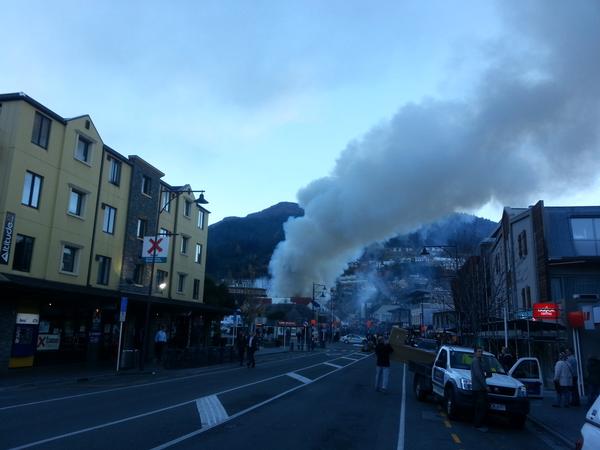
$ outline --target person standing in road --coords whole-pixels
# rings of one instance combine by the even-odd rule
[[[296,336],[297,344],[299,351],[303,351],[304,347],[304,337],[302,331],[297,331]]]
[[[155,352],[156,363],[160,365],[162,362],[164,348],[167,342],[167,337],[164,326],[161,326],[155,335],[154,343],[156,344],[154,348]]]
[[[594,402],[600,393],[600,360],[596,355],[592,355],[588,360],[587,366],[588,378],[588,385],[589,389],[588,396],[588,407],[591,407]]]
[[[381,336],[375,348],[375,351],[377,360],[376,364],[375,385],[376,391],[386,392],[388,388],[390,364],[390,355],[393,351],[393,349],[387,340],[385,340]]]
[[[474,425],[477,430],[484,432],[488,431],[487,427],[483,426],[483,424],[487,411],[488,405],[487,392],[490,390],[486,383],[486,377],[483,359],[483,350],[481,346],[475,346],[474,351],[474,357],[471,364],[471,376],[472,390],[474,398]]]
[[[247,368],[255,368],[255,353],[258,348],[258,338],[257,333],[255,330],[248,339],[247,348]]]
[[[572,389],[572,376],[571,371],[567,362],[567,353],[561,352],[558,360],[555,366],[554,381],[557,394],[558,403],[551,406],[556,407],[569,407],[570,392]]]
[[[236,343],[238,354],[240,365],[241,366],[243,365],[245,352],[246,351],[247,341],[246,337],[244,333],[245,332],[240,332],[237,337],[237,341]]]
[[[580,406],[580,401],[578,389],[578,372],[577,367],[578,365],[577,360],[573,353],[572,349],[569,348],[565,350],[566,356],[566,362],[567,362],[572,375],[571,392],[571,406]]]
[[[514,363],[514,359],[508,347],[503,347],[498,359],[501,364],[506,372],[508,373],[508,372],[513,365]]]

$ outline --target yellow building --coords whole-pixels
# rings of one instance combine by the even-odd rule
[[[171,334],[183,333],[184,323],[178,327],[176,317],[211,312],[202,308],[208,211],[198,205],[190,186],[171,187],[159,180],[164,174],[136,156],[125,157],[104,144],[90,117],[85,115],[66,120],[26,94],[0,94],[0,219],[3,226],[0,259],[0,281],[4,298],[0,302],[0,369],[63,361],[116,359],[121,298],[128,298],[124,345],[146,351],[154,328],[160,323],[168,325]],[[142,239],[157,232],[157,218],[161,227],[172,231],[173,245],[168,263],[149,264],[141,259]],[[169,211],[162,210],[161,196],[169,199]],[[163,288],[150,289],[150,285],[166,283]],[[165,272],[172,274],[168,282],[162,279]]]

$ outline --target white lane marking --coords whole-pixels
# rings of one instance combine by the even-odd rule
[[[108,389],[85,393],[53,398],[31,402],[0,407],[0,411],[41,404],[70,399],[79,398],[131,389],[150,386],[195,378],[217,374],[232,372],[242,370],[241,368],[237,367],[235,368],[219,370],[220,369],[203,372],[202,373],[156,381],[134,385]],[[288,358],[284,360],[272,361],[261,364],[261,367],[279,363],[285,363],[291,360],[305,358],[320,355],[316,353],[312,354]]]
[[[344,356],[336,359],[346,359],[352,361],[358,361],[362,359],[363,358],[353,358]]]
[[[216,395],[209,395],[196,400],[196,405],[201,421],[202,427],[213,426],[224,421],[229,417],[224,407]]]
[[[126,422],[186,405],[197,402],[195,399],[136,415],[94,426],[48,438],[9,449],[12,450],[22,449],[72,436]],[[288,374],[284,373],[253,382],[238,386],[218,392],[212,395],[220,395],[279,378]],[[304,370],[324,364],[320,362],[315,364],[304,367],[297,370]],[[317,378],[313,382],[333,373],[341,369],[337,369]],[[291,392],[297,388],[305,386],[305,383],[284,393]],[[239,415],[239,413],[229,417],[226,421],[230,419]],[[346,366],[347,367],[358,361],[354,361]],[[253,407],[243,411],[249,411],[255,408]],[[211,428],[211,426],[203,429],[205,430]],[[147,383],[150,384],[157,384],[155,383]]]
[[[305,384],[313,383],[312,382],[312,380],[308,378],[298,374],[294,372],[290,372],[286,374],[286,375],[299,381]]]
[[[404,450],[405,434],[405,425],[406,403],[406,366],[407,365],[403,364],[403,370],[402,393],[401,405],[400,422],[399,428],[398,439],[397,450]]]
[[[322,364],[327,365],[335,368],[339,368],[343,367],[343,366],[335,364],[329,362],[325,362]]]
[[[290,393],[307,386],[306,384],[301,384],[266,400],[230,416],[224,422],[230,421],[242,415],[252,411]],[[170,447],[190,438],[205,432],[214,427],[209,427],[205,428],[202,428],[160,445],[149,450],[161,450]],[[313,380],[313,383],[336,372],[361,361],[357,360],[345,366],[327,373],[318,377]]]

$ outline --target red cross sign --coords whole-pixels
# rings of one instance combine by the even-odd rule
[[[145,236],[144,239],[141,258],[148,263],[162,263],[167,262],[167,258],[169,243],[169,236]]]

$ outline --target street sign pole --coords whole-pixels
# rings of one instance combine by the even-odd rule
[[[119,316],[120,322],[119,336],[118,347],[118,353],[117,358],[116,371],[119,372],[120,368],[121,355],[122,339],[123,324],[126,318],[126,314],[128,299],[127,297],[122,297],[121,299],[120,318]]]

